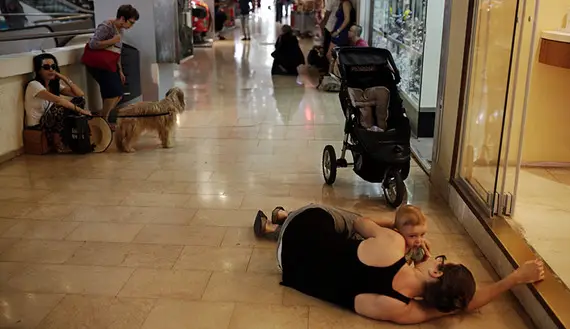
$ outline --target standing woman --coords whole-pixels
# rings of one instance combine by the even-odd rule
[[[332,50],[336,47],[341,47],[348,46],[350,41],[349,38],[349,30],[352,25],[356,24],[356,11],[353,6],[350,0],[342,0],[335,14],[336,20],[335,26],[333,31],[331,31],[331,45],[329,48],[328,57],[331,64],[331,68],[330,72],[332,72],[333,63],[332,54]]]
[[[108,120],[109,113],[116,107],[123,95],[123,85],[126,79],[121,66],[122,34],[125,30],[131,28],[139,18],[139,12],[131,5],[121,5],[117,11],[116,18],[105,21],[98,25],[92,38],[86,46],[82,61],[86,66],[89,73],[99,84],[101,96],[103,100],[103,107],[101,111],[101,116],[106,120]]]
[[[89,111],[83,109],[85,103],[83,91],[67,77],[61,74],[58,66],[57,59],[51,54],[45,53],[33,57],[33,64],[35,76],[26,86],[24,103],[26,118],[26,127],[34,129],[40,129],[46,132],[46,136],[50,145],[55,147],[58,152],[62,153],[68,150],[66,143],[60,138],[56,141],[53,137],[57,133],[61,138],[61,134],[64,128],[64,121],[67,115],[73,112],[84,115],[92,115]],[[61,96],[66,96],[73,97],[71,101]]]

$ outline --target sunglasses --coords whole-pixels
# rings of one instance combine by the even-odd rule
[[[47,71],[52,70],[56,71],[55,70],[57,69],[57,65],[55,64],[44,64],[40,67],[43,67],[41,68]]]

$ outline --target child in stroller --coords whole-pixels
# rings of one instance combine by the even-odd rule
[[[410,128],[397,87],[400,80],[399,72],[389,51],[381,48],[344,47],[333,50],[337,58],[341,84],[340,101],[346,120],[344,130],[345,134],[341,156],[338,160],[333,146],[327,145],[323,152],[323,175],[327,184],[332,185],[336,179],[336,167],[347,167],[354,164],[354,172],[365,180],[371,182],[382,182],[385,199],[392,207],[398,207],[403,201],[406,191],[404,180],[408,176],[410,168]],[[352,153],[354,163],[350,165],[346,160],[346,150]]]

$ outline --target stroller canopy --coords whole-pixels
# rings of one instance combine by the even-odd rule
[[[393,81],[397,84],[400,82],[400,75],[391,53],[387,49],[370,47],[343,47],[335,49],[336,56],[338,61],[341,78],[345,80],[349,86],[356,84],[364,84],[372,86],[377,84],[376,80],[384,78],[388,68],[392,74]]]

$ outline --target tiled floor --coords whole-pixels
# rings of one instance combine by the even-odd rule
[[[263,25],[257,19],[253,41],[248,45],[231,41],[217,43],[214,49],[200,49],[194,58],[180,67],[178,83],[186,89],[188,111],[180,117],[176,148],[160,150],[158,141],[150,137],[141,139],[134,154],[122,154],[115,151],[85,156],[23,156],[0,166],[0,327],[19,328],[90,329],[101,328],[124,329],[231,329],[279,328],[296,329],[395,328],[393,324],[370,321],[280,286],[273,243],[254,239],[250,225],[257,208],[270,210],[277,205],[296,207],[312,202],[332,204],[376,216],[393,216],[393,211],[386,206],[378,186],[361,181],[349,169],[340,171],[335,188],[324,187],[320,166],[321,152],[326,143],[340,147],[343,118],[335,95],[320,93],[296,84],[295,78],[270,78],[271,46],[262,45],[273,41],[274,31],[270,21]],[[494,273],[442,201],[430,192],[426,175],[415,165],[408,180],[409,201],[423,207],[429,218],[430,237],[433,249],[469,266],[480,283],[495,279]],[[525,316],[508,295],[473,314],[453,317],[410,328],[528,328]]]
[[[570,266],[566,252],[570,246],[570,239],[567,233],[570,229],[570,205],[567,201],[570,196],[570,169],[558,168],[528,168],[521,170],[519,187],[517,193],[517,201],[515,206],[514,221],[523,233],[531,245],[547,263],[566,285],[570,287]]]

